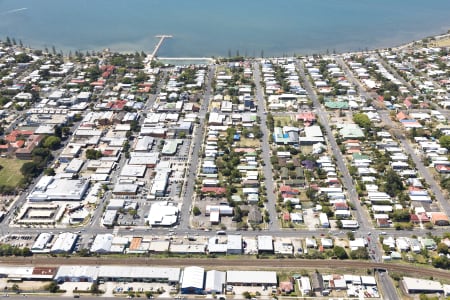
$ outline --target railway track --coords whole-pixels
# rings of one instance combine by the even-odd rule
[[[207,268],[226,269],[269,269],[273,270],[288,269],[300,269],[304,268],[311,269],[385,269],[390,272],[396,272],[425,277],[441,278],[450,280],[450,272],[445,270],[412,265],[391,263],[375,263],[367,261],[349,260],[319,260],[297,259],[250,259],[246,258],[240,259],[218,258],[163,258],[141,257],[115,258],[117,257],[71,257],[67,258],[63,257],[39,256],[34,257],[4,257],[0,259],[0,265],[13,265],[18,266],[22,265],[33,266],[50,266],[73,265],[129,265],[178,267],[182,267],[195,265]]]

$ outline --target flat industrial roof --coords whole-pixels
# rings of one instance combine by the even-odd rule
[[[272,271],[227,271],[227,283],[254,284],[260,284],[277,285],[277,277],[276,272]]]

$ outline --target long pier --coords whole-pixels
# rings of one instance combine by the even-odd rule
[[[155,47],[153,51],[149,56],[148,59],[150,63],[154,58],[155,58],[158,51],[162,45],[165,39],[174,37],[171,35],[157,35],[154,37],[159,38],[159,40]]]

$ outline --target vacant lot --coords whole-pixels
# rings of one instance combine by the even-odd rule
[[[16,187],[19,183],[20,181],[23,177],[20,171],[21,166],[27,161],[25,161],[14,159],[0,158],[0,166],[2,167],[0,170],[0,184],[10,186]]]
[[[258,139],[246,138],[241,137],[241,139],[240,141],[236,143],[238,147],[244,147],[259,148],[260,146],[260,142]]]

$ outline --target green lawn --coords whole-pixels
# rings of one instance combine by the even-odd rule
[[[290,116],[278,116],[278,115],[273,117],[275,124],[275,126],[277,126],[279,120],[281,126],[291,126],[292,124],[292,120]]]
[[[1,170],[0,171],[0,184],[3,185],[15,187],[20,183],[20,181],[23,177],[20,171],[20,170],[22,166],[26,161],[22,160],[2,158],[0,158],[0,166],[2,166]]]

